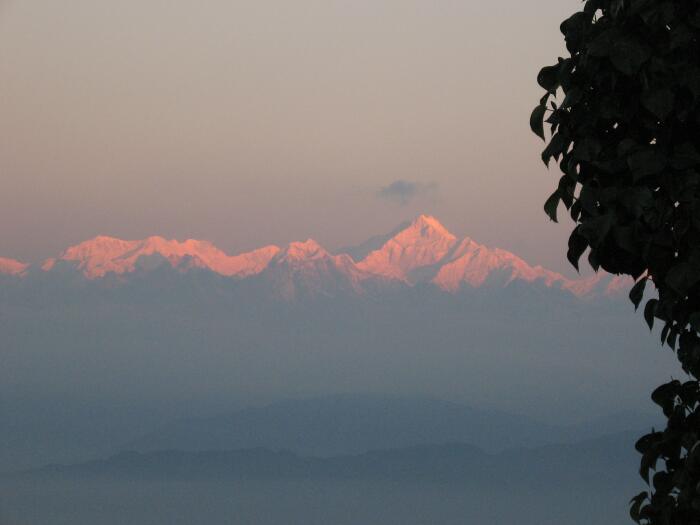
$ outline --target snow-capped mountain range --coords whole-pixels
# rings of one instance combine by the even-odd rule
[[[79,272],[88,280],[98,280],[110,276],[125,280],[133,273],[167,265],[183,273],[196,269],[207,270],[230,279],[241,280],[256,279],[282,298],[291,299],[298,293],[333,295],[340,293],[360,294],[383,287],[431,285],[447,293],[455,293],[466,288],[479,288],[487,285],[504,287],[516,282],[529,283],[565,291],[579,297],[617,294],[629,289],[629,279],[600,274],[586,279],[570,279],[540,266],[532,266],[519,257],[505,250],[484,246],[469,238],[459,239],[451,233],[434,217],[422,215],[387,239],[382,245],[356,260],[346,253],[331,254],[312,239],[301,242],[293,242],[282,248],[270,245],[240,255],[228,255],[207,241],[189,239],[183,242],[155,236],[133,241],[104,236],[99,236],[68,248],[55,258],[48,259],[37,268],[13,259],[0,258],[0,274],[24,279],[34,273],[51,273],[66,269]]]

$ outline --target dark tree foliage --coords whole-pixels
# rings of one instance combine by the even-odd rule
[[[537,82],[546,92],[529,121],[533,131],[547,142],[542,158],[546,164],[556,160],[562,173],[557,189],[545,203],[545,212],[556,222],[558,205],[562,202],[576,224],[568,243],[568,259],[578,270],[579,260],[588,248],[588,260],[593,269],[632,276],[637,280],[629,295],[636,308],[643,300],[645,284],[650,280],[658,292],[643,308],[644,318],[651,329],[655,322],[662,324],[661,341],[674,350],[689,380],[670,382],[656,389],[651,397],[668,419],[665,431],[653,431],[635,444],[642,456],[640,474],[651,488],[631,500],[631,517],[640,524],[700,525],[700,221],[700,0],[587,0],[582,10],[561,23],[569,56],[540,71]],[[548,143],[545,137],[545,123],[551,131]]]

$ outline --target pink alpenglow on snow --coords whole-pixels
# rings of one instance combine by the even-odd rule
[[[0,257],[0,275],[22,276],[25,275],[29,265],[13,259]]]
[[[333,295],[340,291],[364,294],[362,282],[375,276],[359,269],[351,257],[345,254],[335,255],[330,254],[314,240],[309,239],[303,242],[292,242],[275,256],[270,262],[267,269],[261,275],[271,288],[273,293],[286,299],[292,299],[301,291],[312,294]]]
[[[294,261],[305,261],[322,259],[330,257],[330,254],[313,239],[308,239],[302,242],[300,241],[290,243],[286,248],[280,251],[276,261],[285,261],[289,262]]]
[[[582,297],[619,294],[630,288],[631,279],[600,273],[588,278],[570,279],[540,266],[531,266],[521,258],[503,249],[487,247],[467,237],[460,240],[432,216],[421,215],[357,263],[348,254],[331,254],[312,239],[301,242],[292,242],[282,249],[272,245],[237,255],[228,255],[209,242],[191,239],[181,242],[156,236],[130,241],[104,236],[99,236],[67,249],[58,258],[46,260],[41,268],[48,272],[60,261],[70,263],[89,279],[99,279],[110,273],[122,275],[166,263],[182,272],[195,268],[205,269],[227,277],[242,279],[258,276],[275,295],[290,299],[301,292],[331,295],[341,291],[362,294],[371,288],[378,289],[385,285],[413,286],[422,283],[430,284],[448,293],[456,293],[462,289],[496,286],[503,287],[515,282],[532,283],[561,290]],[[8,259],[0,259],[0,273],[25,274],[28,266]]]
[[[421,215],[409,226],[384,244],[381,248],[372,252],[362,261],[358,264],[359,268],[371,273],[412,282],[411,275],[414,271],[435,265],[445,258],[457,241],[456,237],[434,218],[430,216]]]
[[[172,267],[197,268],[205,268],[225,276],[235,276],[246,277],[258,273],[264,269],[269,261],[280,249],[274,246],[269,246],[236,256],[229,256],[209,242],[191,239],[181,242],[153,236],[143,240],[130,241],[104,236],[99,236],[67,249],[57,260],[73,262],[87,278],[92,279],[103,277],[108,273],[123,274],[135,271],[137,267],[137,262],[141,257],[159,255],[168,261]],[[42,267],[48,271],[54,266],[55,260],[48,259]]]
[[[455,293],[464,287],[478,288],[485,285],[490,278],[497,277],[501,287],[516,281],[531,283],[537,282],[547,287],[561,289],[581,297],[597,294],[615,294],[628,287],[624,278],[600,274],[588,279],[571,280],[558,273],[539,266],[531,266],[521,258],[505,250],[487,247],[467,238],[460,241],[434,217],[421,215],[412,223],[389,240],[380,248],[372,252],[358,264],[359,268],[368,272],[401,280],[409,284],[429,282],[446,292]]]
[[[580,297],[583,297],[596,294],[613,295],[628,292],[634,283],[634,280],[629,276],[612,276],[606,273],[600,272],[588,278],[568,281],[564,284],[563,288]]]
[[[455,292],[465,285],[476,287],[483,285],[486,280],[496,272],[503,274],[506,278],[506,282],[511,282],[517,280],[528,282],[540,281],[547,286],[551,287],[557,285],[562,286],[568,281],[565,277],[557,273],[545,269],[540,266],[531,267],[525,261],[511,253],[501,249],[490,249],[469,239],[464,239],[450,256],[448,261],[440,267],[432,282],[445,291]]]

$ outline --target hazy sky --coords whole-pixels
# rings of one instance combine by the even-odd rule
[[[540,143],[528,130],[528,117],[540,94],[534,78],[540,66],[553,63],[563,47],[558,23],[581,4],[578,0],[503,1],[441,0],[299,0],[295,1],[73,0],[69,2],[0,0],[0,255],[35,261],[98,233],[137,239],[151,234],[209,239],[227,251],[237,252],[264,244],[313,237],[330,249],[359,242],[421,212],[435,214],[453,233],[514,251],[532,262],[562,270],[568,227],[549,224],[540,207],[557,180],[556,172],[547,172],[539,159]]]

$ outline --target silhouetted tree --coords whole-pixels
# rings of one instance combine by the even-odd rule
[[[531,115],[531,129],[548,143],[541,157],[547,165],[554,158],[562,173],[557,189],[545,203],[545,212],[556,222],[558,203],[563,203],[576,224],[568,242],[568,259],[576,268],[586,249],[592,268],[632,276],[636,281],[629,295],[636,308],[643,300],[645,285],[651,280],[658,293],[643,306],[644,318],[651,329],[655,321],[662,323],[661,342],[674,350],[689,380],[668,382],[655,390],[651,396],[668,420],[664,431],[653,431],[635,444],[642,456],[640,474],[651,487],[631,500],[631,517],[644,525],[700,525],[700,195],[700,0],[587,0],[582,10],[560,24],[569,55],[539,72],[538,84],[547,91]],[[545,137],[545,123],[551,132],[548,142]]]

